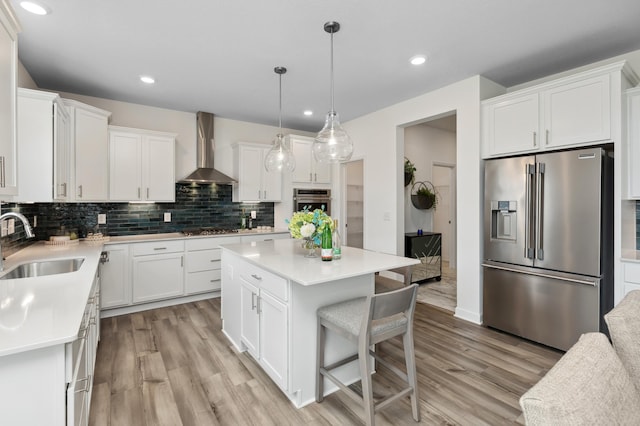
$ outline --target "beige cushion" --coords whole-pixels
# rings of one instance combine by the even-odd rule
[[[328,322],[350,334],[355,341],[360,333],[365,312],[368,302],[366,297],[359,298],[350,300],[319,308],[317,312],[318,317]],[[408,322],[407,317],[402,313],[382,319],[372,321],[370,335],[375,336],[394,329],[404,327]]]
[[[639,392],[640,392],[640,290],[635,290],[628,293],[620,303],[605,316],[614,348]]]
[[[579,340],[556,364],[543,378],[519,399],[527,425],[638,425],[640,421],[640,395],[635,388],[626,370],[605,335],[600,333],[589,333],[581,336]]]

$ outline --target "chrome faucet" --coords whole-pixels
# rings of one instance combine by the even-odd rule
[[[33,238],[34,234],[32,229],[26,217],[20,213],[12,212],[6,212],[0,216],[0,222],[5,219],[12,217],[19,219],[23,223],[25,233],[27,238]],[[1,245],[0,246],[0,271],[4,271],[4,258],[3,260]]]

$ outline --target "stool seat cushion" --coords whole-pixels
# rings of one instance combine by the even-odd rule
[[[349,300],[320,308],[317,313],[318,317],[325,321],[330,323],[352,335],[355,339],[359,335],[364,317],[365,310],[367,306],[367,297],[363,297],[355,299]],[[371,336],[375,336],[397,328],[401,328],[407,326],[408,320],[404,314],[400,313],[383,319],[371,321]]]

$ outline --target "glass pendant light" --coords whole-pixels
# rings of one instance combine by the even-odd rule
[[[295,168],[295,159],[282,134],[282,74],[286,73],[287,69],[284,67],[274,67],[274,72],[279,75],[279,132],[273,142],[272,146],[266,155],[264,164],[265,168],[268,172],[280,172],[285,171],[292,172]]]
[[[340,30],[340,23],[331,21],[324,24],[324,30],[331,34],[331,109],[327,114],[325,124],[314,140],[312,147],[313,155],[317,161],[325,163],[334,163],[347,161],[351,158],[353,151],[353,144],[348,134],[341,126],[338,115],[334,108],[334,82],[333,59],[333,35]]]

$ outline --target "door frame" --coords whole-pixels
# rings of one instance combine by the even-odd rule
[[[367,200],[367,196],[364,184],[366,181],[366,162],[364,156],[354,156],[348,161],[341,163],[339,171],[340,177],[340,199],[334,203],[332,199],[332,205],[340,205],[339,214],[339,231],[341,236],[345,239],[344,243],[348,244],[348,239],[347,232],[345,227],[347,215],[347,183],[346,168],[348,164],[353,162],[362,161],[363,194],[363,230],[366,229],[366,216],[364,213]],[[367,243],[366,238],[366,233],[363,232],[363,249]]]

